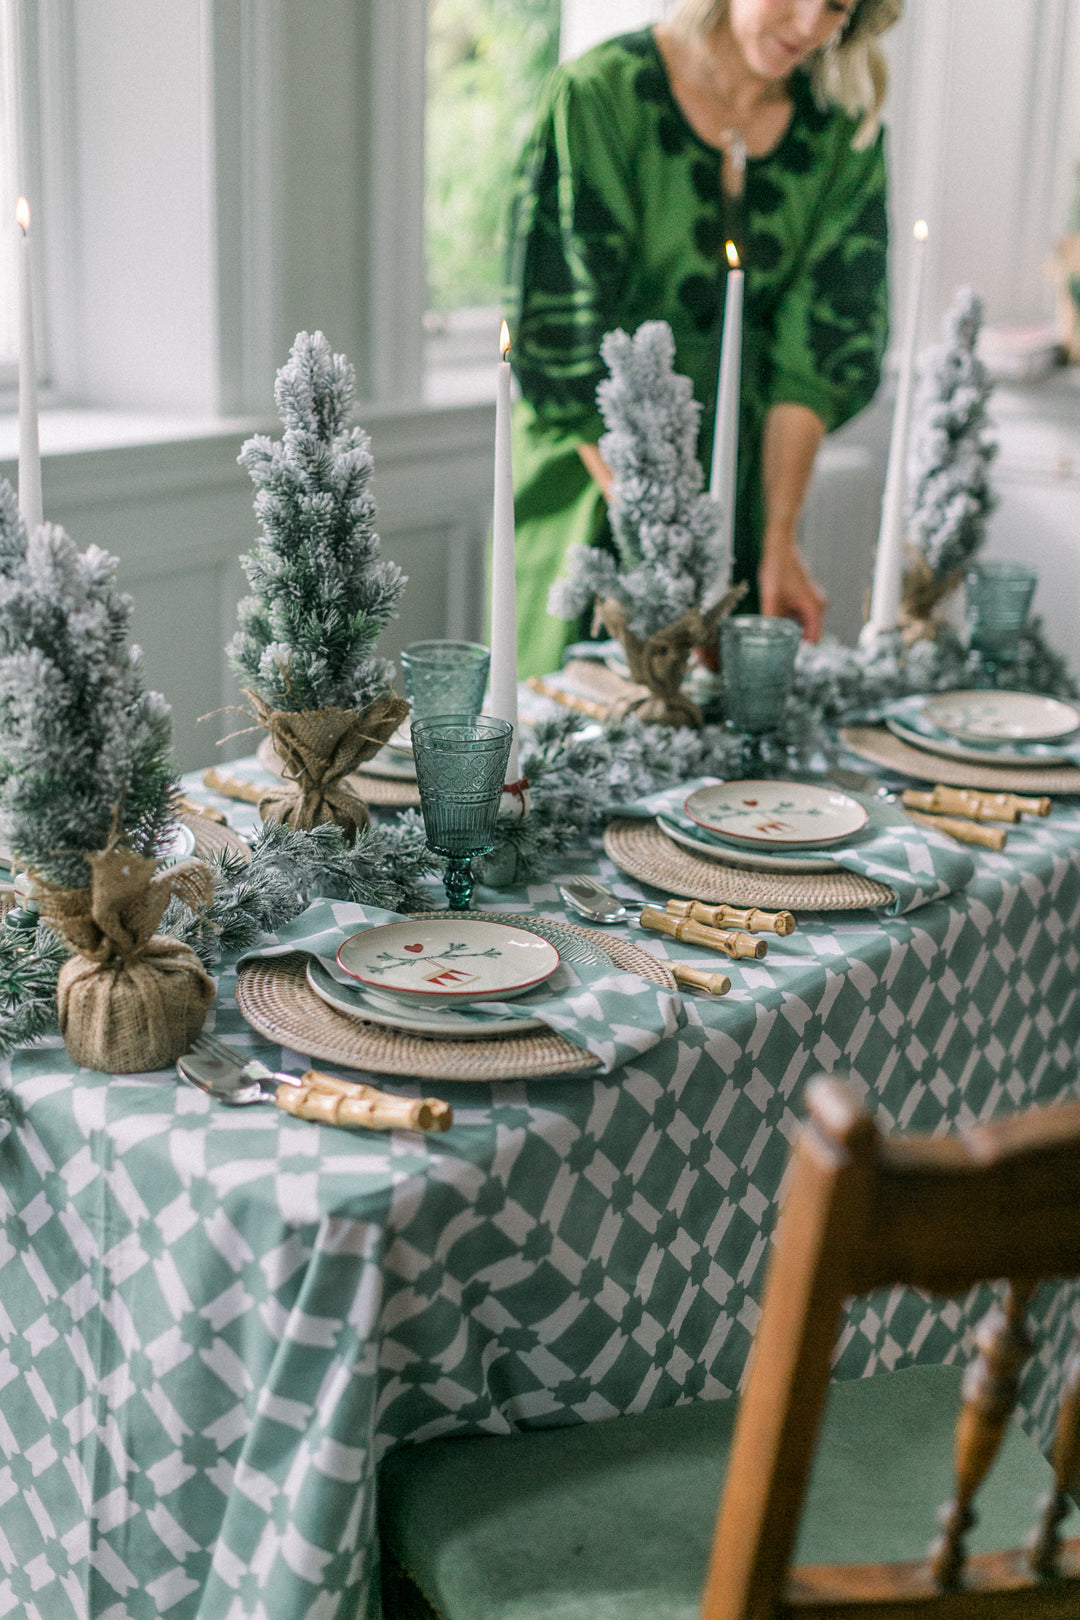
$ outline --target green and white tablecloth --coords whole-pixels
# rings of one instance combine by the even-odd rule
[[[968,889],[893,920],[858,915],[805,924],[759,963],[728,964],[735,988],[724,1001],[688,1000],[686,1026],[609,1076],[438,1087],[456,1106],[453,1130],[432,1140],[345,1133],[292,1119],[269,1107],[230,1111],[163,1073],[114,1079],[72,1068],[58,1042],[14,1059],[11,1080],[22,1116],[0,1140],[0,1617],[110,1620],[321,1620],[376,1612],[373,1473],[393,1445],[440,1435],[579,1421],[727,1393],[739,1384],[756,1323],[765,1254],[804,1081],[823,1068],[850,1072],[886,1126],[933,1131],[1076,1092],[1080,1010],[1080,812],[1057,808],[1049,821],[1020,828],[1003,856],[979,852]],[[974,1307],[900,1293],[860,1304],[845,1328],[838,1371],[857,1377],[913,1359],[954,1360]],[[1070,1333],[1071,1297],[1045,1295],[1041,1311],[1053,1341]],[[217,1033],[244,1038],[226,970],[215,1011]],[[558,909],[553,884],[498,899],[506,909]],[[1034,1425],[1046,1424],[1046,1382],[1036,1367],[1025,1393]],[[283,1056],[248,1033],[251,1048],[276,1064]]]

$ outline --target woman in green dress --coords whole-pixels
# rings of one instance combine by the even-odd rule
[[[519,667],[523,675],[554,669],[579,628],[547,615],[547,594],[570,544],[610,544],[605,502],[610,479],[596,445],[603,431],[594,393],[605,372],[598,352],[603,333],[660,318],[670,323],[676,343],[676,369],[690,377],[702,408],[700,453],[708,473],[727,270],[724,242],[735,240],[746,274],[734,570],[751,585],[743,609],[796,617],[809,640],[819,636],[826,602],[797,550],[798,520],[820,438],[865,407],[876,390],[887,333],[885,168],[878,116],[886,75],[874,39],[897,18],[903,0],[682,0],[666,24],[608,41],[555,71],[519,166],[511,217],[508,310],[521,397],[514,409],[514,442],[518,569]]]

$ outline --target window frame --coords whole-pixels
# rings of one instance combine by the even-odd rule
[[[425,384],[424,157],[427,0],[308,0],[302,9],[285,0],[199,0],[201,95],[189,112],[210,260],[204,306],[205,376],[191,389],[204,415],[269,414],[273,376],[298,328],[320,325],[356,365],[362,409],[424,409],[433,404]],[[82,281],[89,170],[102,162],[94,142],[105,138],[86,114],[86,71],[76,52],[79,0],[5,0],[18,20],[24,184],[33,212],[42,399],[149,411],[149,401],[110,394],[84,350],[97,307]],[[1039,181],[1015,219],[1023,250],[1014,266],[1013,300],[1019,313],[1036,298],[1044,248],[1032,214],[1057,229],[1069,179],[1067,155],[1059,149],[1080,126],[1071,91],[1080,78],[1080,0],[1041,0],[1031,33],[1032,98],[1018,131]],[[973,23],[969,1],[950,22],[948,45],[931,71],[914,69],[939,0],[911,0],[893,97],[894,116],[913,130],[916,142],[897,165],[896,203],[905,215],[925,177],[940,176],[940,133],[919,113],[946,96],[945,78]],[[127,0],[93,0],[94,26],[119,31]],[[646,8],[662,13],[667,0],[613,0],[627,8],[613,26]],[[461,365],[475,377],[460,399],[478,398],[479,352]],[[124,342],[123,320],[113,309],[107,341]],[[929,296],[927,336],[942,299]],[[564,38],[570,38],[565,16],[585,0],[564,0]],[[109,266],[94,262],[94,279],[108,280]],[[453,397],[444,385],[439,407]],[[179,408],[166,398],[160,412]]]

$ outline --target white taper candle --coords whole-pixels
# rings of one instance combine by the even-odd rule
[[[509,784],[519,781],[517,693],[517,633],[515,555],[515,526],[511,432],[511,368],[508,358],[511,340],[505,320],[501,328],[496,401],[490,649],[490,711],[493,716],[509,721],[515,729],[505,778]]]
[[[19,197],[16,209],[16,221],[21,232],[19,265],[19,425],[18,494],[20,512],[29,531],[37,527],[43,522],[42,487],[38,427],[37,381],[34,339],[31,255],[29,234],[30,210],[25,197]]]
[[[928,227],[921,219],[915,225],[904,332],[901,346],[899,373],[874,570],[869,615],[860,638],[864,645],[898,626],[902,599],[905,531],[904,512],[907,452],[921,295]]]
[[[734,522],[741,380],[742,323],[744,287],[744,275],[734,243],[727,241],[726,250],[729,267],[727,276],[721,353],[719,365],[709,492],[722,506],[722,534],[729,558],[733,558]]]

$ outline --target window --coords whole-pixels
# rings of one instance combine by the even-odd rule
[[[456,386],[460,390],[473,367],[479,384],[492,385],[498,306],[501,300],[507,197],[511,171],[533,121],[542,84],[558,58],[560,0],[429,0],[428,18],[425,165],[425,242],[427,273],[428,398],[443,397]]]

